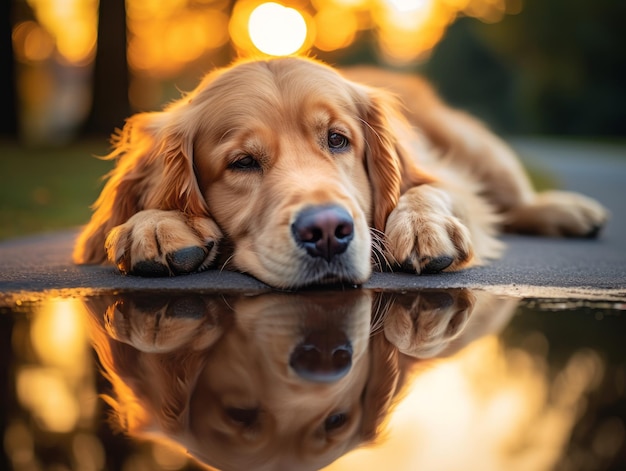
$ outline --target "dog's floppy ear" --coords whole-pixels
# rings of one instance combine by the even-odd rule
[[[399,367],[399,354],[396,348],[386,340],[383,332],[378,332],[370,337],[370,368],[368,380],[363,396],[363,415],[361,427],[361,434],[364,442],[371,442],[376,439],[382,425],[387,418],[394,399],[398,391],[401,373]]]
[[[362,118],[365,124],[366,154],[366,162],[368,174],[373,193],[373,218],[374,228],[384,232],[387,218],[391,212],[395,208],[402,193],[411,187],[427,183],[432,183],[434,179],[419,169],[403,145],[400,133],[404,132],[408,133],[410,126],[399,110],[400,106],[394,96],[381,90],[367,88],[365,92],[367,96]]]
[[[116,159],[116,166],[108,175],[108,180],[94,206],[94,212],[90,221],[77,240],[73,256],[75,263],[102,263],[106,258],[104,244],[106,236],[111,229],[123,223],[137,212],[145,209],[178,210],[194,216],[208,216],[208,208],[199,188],[193,169],[193,141],[195,130],[189,128],[189,120],[184,119],[186,103],[182,100],[174,106],[161,112],[141,113],[128,119],[123,129],[114,139],[114,149],[105,159]]]

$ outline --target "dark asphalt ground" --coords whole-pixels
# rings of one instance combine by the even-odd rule
[[[585,142],[524,139],[512,142],[525,161],[534,167],[553,173],[563,189],[574,190],[596,198],[612,212],[612,218],[598,240],[550,239],[516,236],[502,237],[508,246],[503,258],[485,267],[479,267],[457,273],[420,276],[396,273],[376,273],[364,287],[397,290],[468,287],[485,289],[493,292],[524,297],[574,297],[626,301],[626,147]],[[221,271],[212,271],[180,277],[152,279],[122,276],[111,266],[74,266],[71,261],[72,244],[78,230],[62,232],[0,242],[0,302],[16,294],[53,292],[88,293],[94,290],[200,290],[210,292],[256,291],[270,289],[255,279],[236,273]]]

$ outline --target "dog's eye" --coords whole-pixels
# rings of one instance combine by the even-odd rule
[[[327,432],[335,430],[343,426],[347,422],[347,418],[346,414],[342,413],[338,413],[329,416],[325,419],[324,428]]]
[[[261,168],[259,162],[252,155],[246,155],[229,164],[228,167],[233,170],[258,170]]]
[[[245,427],[251,427],[257,422],[259,415],[259,410],[255,408],[256,409],[248,409],[236,408],[232,407],[225,410],[226,414],[230,420],[236,423]]]
[[[331,151],[340,151],[346,149],[350,144],[348,138],[341,134],[336,132],[330,132],[328,135],[328,145]]]

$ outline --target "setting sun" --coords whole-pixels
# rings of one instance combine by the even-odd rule
[[[254,45],[262,52],[271,55],[278,56],[289,55],[298,51],[303,45],[306,39],[307,31],[307,26],[303,17],[297,10],[285,7],[277,3],[271,2],[261,4],[252,11],[248,23],[249,35]]]

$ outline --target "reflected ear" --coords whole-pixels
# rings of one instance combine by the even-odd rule
[[[385,229],[387,218],[391,212],[395,208],[402,193],[412,187],[427,183],[432,183],[435,179],[419,169],[402,143],[400,133],[407,133],[411,132],[409,125],[400,111],[400,106],[392,95],[379,90],[367,89],[367,99],[363,119],[365,123],[366,155],[366,166],[373,193],[373,207],[374,228],[381,231]]]
[[[363,396],[363,415],[361,429],[363,440],[367,442],[374,441],[380,432],[380,428],[389,415],[393,400],[398,391],[400,376],[398,350],[387,341],[381,331],[370,337],[370,368],[368,380]]]
[[[116,166],[108,175],[108,180],[94,206],[94,212],[90,221],[77,240],[73,256],[76,263],[102,263],[106,258],[104,243],[106,236],[111,229],[127,221],[133,214],[146,209],[178,210],[194,216],[208,216],[208,208],[198,185],[193,169],[193,146],[194,130],[189,128],[189,120],[185,120],[185,106],[178,106],[174,109],[159,112],[138,114],[128,119],[122,131],[113,139],[114,150],[104,158],[117,161]]]

